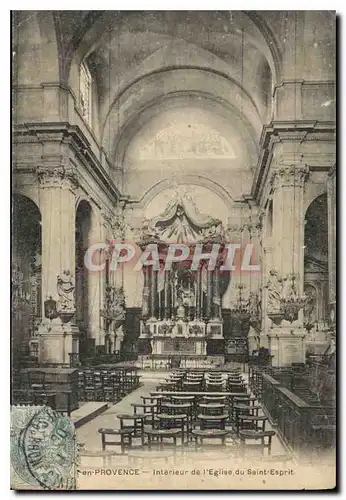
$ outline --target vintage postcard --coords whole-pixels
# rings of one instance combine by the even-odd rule
[[[295,490],[334,489],[336,484],[336,20],[335,11],[46,11],[12,11],[12,180],[11,487],[16,490]]]

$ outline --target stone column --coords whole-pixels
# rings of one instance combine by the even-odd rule
[[[329,321],[332,326],[335,327],[336,317],[335,319],[336,311],[336,238],[336,164],[330,170],[328,174],[327,185],[328,215],[328,263],[329,285]]]
[[[151,269],[151,284],[150,301],[151,305],[150,306],[150,319],[155,320],[156,320],[156,314],[157,294],[157,273],[158,272],[153,269]]]
[[[87,275],[87,288],[88,292],[87,297],[87,324],[88,338],[95,339],[95,346],[103,344],[103,338],[101,338],[101,331],[100,310],[102,309],[103,301],[104,276],[104,272],[98,271],[90,271],[84,267],[84,271]],[[104,230],[95,208],[92,206],[90,217],[90,228],[87,240],[87,246],[89,247],[93,244],[100,243],[105,240]],[[98,249],[97,254],[101,261],[101,251]],[[98,262],[97,258],[94,262]]]
[[[42,303],[43,307],[42,322],[38,332],[40,340],[39,355],[39,364],[69,365],[69,353],[79,354],[78,328],[74,325],[74,319],[63,323],[60,317],[51,320],[45,318],[44,301],[51,298],[58,301],[57,278],[63,271],[69,271],[75,280],[75,190],[77,182],[74,172],[61,166],[47,168],[39,167],[37,171],[40,185],[40,206],[42,217]],[[75,302],[70,307],[75,309]]]
[[[164,319],[166,320],[170,319],[170,278],[171,274],[170,271],[165,271],[164,293]]]
[[[213,289],[213,315],[214,319],[218,319],[219,321],[221,318],[220,296],[219,275],[219,269],[216,265],[213,275],[214,286]]]
[[[208,319],[211,318],[212,314],[212,305],[213,285],[213,271],[209,270],[207,270],[207,285],[206,310],[206,316]]]
[[[301,160],[300,156],[296,155],[291,158],[284,157],[284,161],[274,166],[272,176],[273,221],[272,242],[272,263],[275,270],[284,278],[294,274],[298,277],[296,281],[298,292],[302,295],[304,283],[304,186],[308,173],[308,167]],[[297,321],[290,323],[284,320],[279,326],[272,324],[269,330],[269,342],[273,359],[273,364],[279,366],[289,365],[293,362],[305,362],[305,347],[304,343],[305,331],[302,326],[303,320],[303,313],[301,309]]]
[[[195,318],[198,322],[201,318],[201,295],[202,297],[201,290],[201,268],[199,267],[196,272],[196,305]]]
[[[299,161],[297,163],[281,164],[274,168],[272,177],[273,187],[273,234],[272,238],[273,254],[273,264],[275,269],[284,277],[292,273],[298,274],[300,279],[298,284],[300,293],[303,293],[304,280],[304,186],[308,173],[308,167]]]
[[[147,318],[150,314],[149,310],[150,290],[150,279],[149,270],[147,266],[143,266],[143,272],[144,280],[143,284],[142,305],[142,316],[143,318]]]

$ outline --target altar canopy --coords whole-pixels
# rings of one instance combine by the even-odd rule
[[[146,222],[148,234],[163,242],[170,243],[196,243],[217,235],[221,236],[223,230],[221,221],[211,216],[200,213],[192,199],[186,196],[183,198],[175,199],[170,202],[163,213]]]

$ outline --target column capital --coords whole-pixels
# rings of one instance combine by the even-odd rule
[[[282,187],[304,187],[305,182],[307,179],[309,172],[309,166],[302,162],[296,163],[287,163],[281,162],[273,169],[271,179],[271,184],[274,189]]]
[[[123,239],[125,236],[125,232],[127,227],[125,223],[125,218],[123,210],[119,207],[114,213],[107,210],[101,210],[101,214],[106,224],[111,230],[112,236],[115,240]]]
[[[75,190],[79,185],[78,177],[74,169],[70,167],[66,167],[59,165],[55,167],[51,167],[37,166],[36,172],[41,188],[53,188],[57,187]]]

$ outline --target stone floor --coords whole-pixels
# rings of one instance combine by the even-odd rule
[[[86,468],[101,467],[108,465],[127,466],[134,463],[145,467],[150,463],[150,467],[166,465],[174,466],[177,464],[186,466],[196,464],[200,467],[210,466],[213,461],[213,467],[222,468],[235,464],[241,455],[238,442],[230,436],[226,442],[226,447],[221,448],[216,445],[206,444],[204,448],[197,452],[192,444],[182,449],[179,445],[175,450],[168,442],[163,451],[156,451],[148,452],[148,457],[131,457],[132,453],[124,455],[119,454],[120,447],[110,447],[106,450],[111,450],[112,456],[103,457],[101,451],[101,437],[98,432],[98,428],[119,428],[119,421],[115,415],[122,413],[132,413],[131,403],[141,402],[140,396],[144,396],[155,390],[159,380],[164,378],[167,374],[150,373],[146,372],[141,376],[141,387],[130,394],[91,421],[77,429],[77,441],[84,444],[81,466]],[[272,443],[272,455],[287,455],[287,452],[276,435]],[[260,458],[257,452],[250,451],[248,458],[257,462]],[[272,426],[267,422],[266,430],[270,430]],[[136,439],[133,446],[137,446]]]

